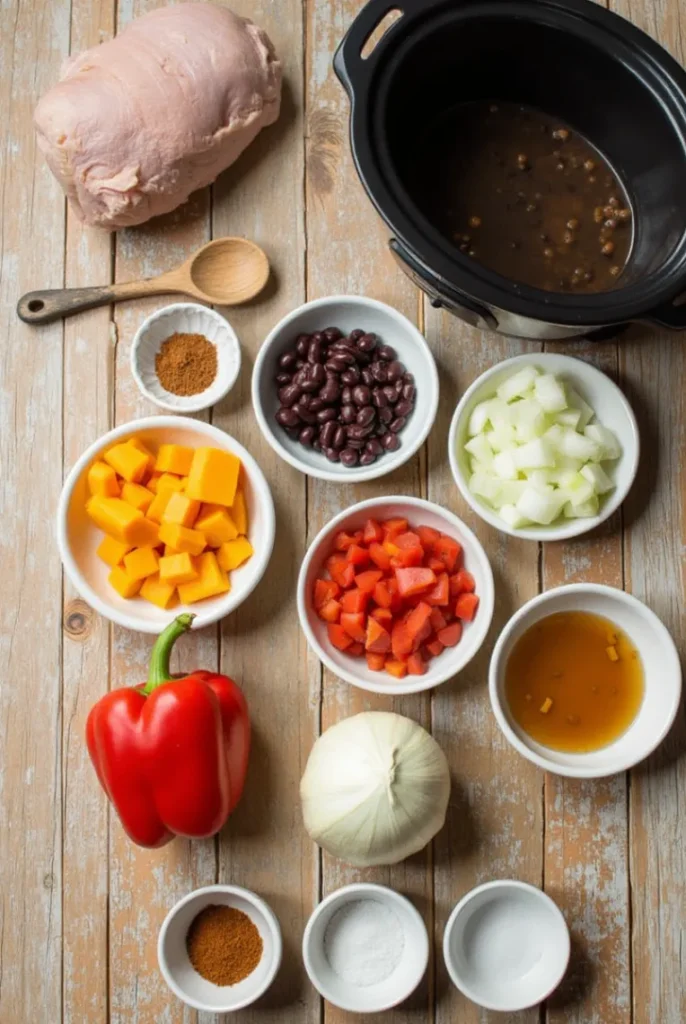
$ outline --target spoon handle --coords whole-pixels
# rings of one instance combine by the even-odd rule
[[[33,325],[50,323],[62,317],[67,317],[79,312],[120,301],[150,295],[179,291],[178,286],[173,286],[164,275],[154,279],[93,287],[69,289],[57,289],[29,292],[21,297],[17,306],[17,313],[21,320]]]

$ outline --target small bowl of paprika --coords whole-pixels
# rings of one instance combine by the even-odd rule
[[[170,910],[160,930],[158,942],[158,959],[161,972],[171,991],[186,1004],[198,1010],[213,1013],[235,1012],[252,1004],[264,994],[274,981],[282,960],[282,939],[278,920],[268,904],[249,889],[228,885],[212,885],[194,891],[183,898]]]
[[[237,336],[225,318],[210,308],[194,303],[175,303],[162,308],[144,320],[135,335],[131,348],[131,368],[133,376],[142,394],[157,405],[170,411],[188,414],[206,409],[218,403],[232,388],[240,372],[241,352]]]

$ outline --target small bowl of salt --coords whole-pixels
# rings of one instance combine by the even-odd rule
[[[323,900],[310,917],[303,937],[303,959],[311,982],[323,997],[336,1006],[349,1012],[370,1013],[387,1010],[404,1001],[415,990],[425,973],[429,957],[428,934],[422,917],[409,900],[389,888],[374,884],[352,884],[336,891]]]

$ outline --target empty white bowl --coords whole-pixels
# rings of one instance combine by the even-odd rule
[[[381,477],[403,465],[423,444],[433,424],[437,411],[439,391],[438,375],[434,358],[423,336],[409,320],[395,309],[379,301],[361,296],[335,296],[312,301],[300,306],[277,324],[261,346],[254,367],[252,381],[252,400],[258,423],[268,443],[291,466],[311,476],[331,481],[353,483]],[[377,334],[381,343],[391,346],[396,350],[398,358],[415,377],[416,395],[415,407],[399,437],[401,444],[395,452],[386,452],[368,467],[347,468],[341,464],[330,462],[324,455],[293,440],[276,422],[274,417],[280,405],[274,378],[278,372],[278,359],[289,348],[300,333],[311,333],[332,326],[338,327],[345,335],[357,328]]]
[[[541,890],[520,881],[498,880],[473,888],[455,907],[446,925],[443,946],[445,963],[452,982],[469,999],[490,1011],[514,1012],[534,1006],[549,996],[560,983],[567,968],[570,952],[569,932],[563,916],[556,904]]]
[[[311,649],[333,673],[355,686],[371,692],[394,695],[424,691],[443,683],[461,671],[476,655],[487,635],[494,609],[494,585],[492,571],[485,551],[472,531],[455,515],[434,503],[413,497],[393,496],[364,501],[350,507],[332,519],[318,534],[309,547],[302,564],[297,585],[297,605],[301,624]],[[312,596],[315,579],[324,573],[326,560],[332,552],[333,539],[338,530],[353,531],[363,526],[369,517],[381,520],[396,517],[407,517],[411,528],[422,525],[432,527],[454,538],[462,545],[464,557],[463,565],[474,577],[480,602],[474,621],[465,625],[461,640],[455,647],[447,648],[428,663],[428,671],[423,675],[397,679],[384,671],[376,672],[368,668],[364,657],[354,657],[334,647],[329,640],[325,621],[321,621],[314,608]]]
[[[145,319],[134,336],[130,354],[132,374],[142,394],[160,407],[178,413],[198,412],[217,404],[232,388],[239,374],[241,362],[241,351],[237,336],[225,318],[211,308],[195,303],[175,303],[162,308]],[[202,334],[215,346],[217,353],[217,375],[209,387],[196,395],[182,396],[168,391],[162,386],[155,369],[155,359],[164,340],[176,333]]]
[[[507,740],[525,757],[547,771],[570,777],[597,778],[627,770],[647,757],[667,735],[678,710],[681,692],[681,667],[675,644],[664,625],[649,608],[630,594],[615,588],[594,584],[574,584],[551,590],[532,599],[511,618],[500,635],[494,649],[489,669],[489,694],[496,719]],[[509,709],[504,686],[507,661],[516,642],[534,623],[554,613],[572,610],[588,612],[607,618],[625,632],[638,651],[644,670],[644,697],[636,718],[625,732],[612,743],[596,751],[575,753],[554,750],[535,741],[514,721]]]
[[[426,970],[429,956],[429,943],[426,927],[420,914],[409,900],[393,890],[381,885],[360,883],[346,886],[329,895],[318,906],[309,919],[303,938],[303,958],[310,981],[323,997],[335,1006],[352,1013],[369,1013],[385,1011],[397,1005],[410,996],[421,980]],[[357,985],[345,980],[335,973],[326,955],[325,938],[328,925],[335,914],[345,906],[361,900],[370,900],[388,908],[397,918],[403,934],[403,947],[398,964],[388,978],[375,984]]]
[[[448,455],[453,476],[463,498],[482,519],[502,532],[514,536],[536,541],[562,540],[586,533],[607,519],[624,501],[636,476],[640,451],[638,426],[632,409],[623,393],[609,377],[590,364],[576,358],[556,353],[537,353],[518,356],[499,363],[481,375],[467,390],[458,404],[451,422],[448,439]],[[526,364],[561,377],[572,386],[593,409],[596,415],[594,420],[613,431],[622,447],[622,454],[617,461],[603,463],[603,467],[615,483],[615,488],[601,498],[599,513],[594,517],[567,520],[560,518],[547,526],[535,525],[516,529],[508,525],[486,502],[472,493],[469,487],[470,472],[469,455],[463,447],[469,439],[467,431],[470,415],[476,405],[494,396],[501,383]]]
[[[63,486],[57,511],[57,540],[64,568],[76,590],[94,609],[106,618],[129,629],[156,634],[181,612],[195,613],[193,628],[199,629],[217,621],[236,609],[249,595],[261,579],[271,556],[275,533],[274,505],[268,483],[257,463],[247,450],[228,434],[207,423],[185,417],[159,416],[137,420],[117,427],[106,434],[87,449],[72,468]],[[252,557],[230,574],[231,588],[229,592],[188,606],[180,605],[164,610],[138,596],[128,600],[121,597],[108,582],[110,567],[99,559],[95,552],[104,534],[85,513],[89,495],[87,473],[90,466],[105,449],[136,434],[155,452],[161,443],[175,443],[192,447],[212,446],[232,452],[240,458],[249,523],[248,536],[254,550]]]
[[[171,991],[186,1004],[198,1010],[213,1013],[234,1012],[250,1005],[266,992],[277,974],[282,958],[282,941],[280,928],[277,918],[267,903],[250,890],[230,885],[212,885],[195,891],[183,898],[170,910],[160,930],[158,941],[158,959],[161,972]],[[186,937],[192,921],[206,906],[219,904],[233,907],[245,913],[257,927],[263,942],[263,954],[259,964],[247,978],[233,986],[218,986],[208,981],[196,972],[189,959],[186,946]]]

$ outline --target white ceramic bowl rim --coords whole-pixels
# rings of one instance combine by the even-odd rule
[[[322,527],[309,546],[302,563],[297,582],[297,606],[301,625],[311,649],[333,674],[351,684],[368,692],[387,694],[392,696],[420,692],[431,689],[452,678],[465,667],[478,652],[487,636],[493,616],[495,603],[495,588],[491,566],[485,551],[476,536],[466,524],[450,511],[424,499],[409,496],[384,495],[357,503],[343,510]],[[479,639],[470,657],[457,667],[452,666],[434,677],[418,676],[393,681],[392,687],[374,686],[338,665],[321,645],[310,626],[306,602],[305,584],[311,563],[318,554],[318,549],[329,534],[334,532],[340,523],[350,517],[388,503],[399,503],[421,511],[429,510],[445,519],[446,525],[457,532],[460,540],[464,540],[479,560],[485,583],[479,589],[479,609],[474,626],[478,626]]]
[[[223,1013],[234,1012],[252,1004],[264,994],[274,981],[282,960],[282,939],[280,926],[277,918],[270,906],[253,891],[238,886],[218,884],[200,888],[189,893],[175,904],[166,915],[158,936],[157,950],[159,967],[168,986],[176,996],[188,1005],[198,1010],[213,1013]],[[228,1004],[225,1009],[219,1009],[196,1000],[178,985],[174,976],[169,969],[164,951],[164,945],[170,926],[177,915],[187,904],[204,896],[210,896],[215,893],[238,896],[258,909],[266,923],[274,946],[272,964],[261,986],[249,997],[240,1002]]]
[[[571,951],[571,944],[569,930],[563,914],[551,897],[540,888],[518,880],[504,879],[496,879],[477,886],[467,892],[458,902],[451,913],[445,927],[443,941],[443,953],[445,964],[452,982],[461,992],[476,1004],[490,1011],[503,1012],[518,1012],[537,1005],[551,995],[560,984],[568,967]],[[483,893],[506,888],[517,889],[524,892],[545,905],[560,926],[560,935],[564,937],[565,949],[558,976],[550,982],[549,987],[532,1002],[525,1005],[506,1007],[490,1002],[479,993],[477,994],[456,970],[451,951],[451,938],[459,917],[474,899]]]
[[[389,887],[373,883],[351,883],[329,894],[316,906],[308,921],[304,932],[302,944],[303,959],[308,976],[311,982],[324,998],[343,1009],[352,1012],[383,1012],[392,1008],[405,1000],[417,987],[427,968],[429,959],[429,941],[425,923],[420,913],[411,901],[402,894]],[[310,949],[313,931],[321,915],[337,903],[346,901],[348,896],[375,897],[388,905],[400,906],[417,927],[417,933],[423,936],[424,941],[416,962],[417,970],[415,975],[403,989],[398,989],[398,995],[384,1005],[376,1007],[372,1010],[355,1010],[355,1007],[343,1006],[339,1000],[334,1002],[325,984],[314,969],[310,955]]]
[[[648,757],[664,740],[672,726],[679,708],[682,684],[680,659],[675,643],[665,625],[649,607],[633,595],[623,590],[602,584],[578,583],[555,588],[538,595],[529,601],[512,616],[503,629],[494,647],[489,668],[489,694],[494,715],[503,733],[512,746],[526,758],[545,770],[567,777],[580,778],[598,778],[628,770]],[[531,747],[513,730],[504,711],[498,683],[504,648],[522,620],[534,610],[556,598],[569,594],[581,597],[585,594],[602,595],[620,604],[624,604],[638,611],[647,621],[658,638],[669,660],[677,682],[672,702],[660,730],[643,746],[636,748],[632,757],[623,759],[607,770],[602,770],[584,765],[583,760],[588,755],[574,754],[575,764],[562,764],[547,757]],[[602,750],[608,751],[613,748],[611,744]]]
[[[482,373],[470,386],[459,401],[452,418],[448,434],[448,456],[454,480],[464,499],[485,522],[510,536],[535,541],[552,541],[568,539],[591,531],[609,518],[625,499],[636,477],[640,456],[640,437],[636,417],[625,395],[612,379],[592,364],[576,357],[555,353],[540,352],[520,355],[502,361]],[[513,370],[524,364],[545,365],[546,361],[567,367],[570,374],[586,374],[602,380],[602,386],[612,390],[621,405],[629,423],[632,443],[629,452],[625,438],[619,438],[623,448],[623,455],[630,454],[631,460],[626,471],[626,485],[616,487],[602,503],[598,516],[565,521],[548,527],[533,526],[516,529],[510,526],[471,492],[462,470],[457,452],[457,437],[462,420],[475,394],[483,388],[486,382],[509,368]],[[602,410],[594,410],[599,423],[603,424]],[[565,370],[554,371],[564,375]]]
[[[259,483],[261,508],[265,518],[265,537],[267,542],[251,558],[255,559],[254,575],[248,588],[240,593],[240,600],[231,603],[232,591],[227,594],[226,610],[219,616],[197,610],[192,629],[200,629],[229,614],[252,593],[264,575],[272,553],[275,535],[275,511],[270,489],[262,471],[252,455],[232,436],[203,421],[179,416],[154,416],[131,421],[113,428],[90,445],[73,465],[64,482],[58,504],[56,527],[58,546],[64,569],[77,592],[103,617],[131,630],[159,634],[168,622],[157,623],[126,614],[102,601],[78,567],[70,549],[67,526],[69,505],[73,489],[84,470],[102,450],[120,437],[152,429],[181,428],[197,431],[226,445],[240,458],[249,475]]]
[[[421,448],[431,430],[437,413],[440,387],[438,373],[434,357],[426,340],[415,324],[396,309],[378,300],[359,295],[335,295],[312,300],[298,307],[279,321],[269,333],[261,346],[255,361],[252,378],[252,398],[255,414],[264,437],[278,455],[294,468],[316,478],[339,483],[355,483],[375,479],[386,475],[405,463]],[[324,464],[315,469],[291,454],[280,442],[263,411],[259,390],[264,364],[271,346],[275,339],[291,324],[309,311],[323,309],[335,303],[340,303],[374,309],[400,324],[412,337],[423,357],[430,377],[429,402],[422,405],[421,410],[426,419],[413,443],[402,444],[396,452],[386,454],[367,468],[347,469],[345,473],[330,471]],[[414,416],[419,411],[415,408]]]

